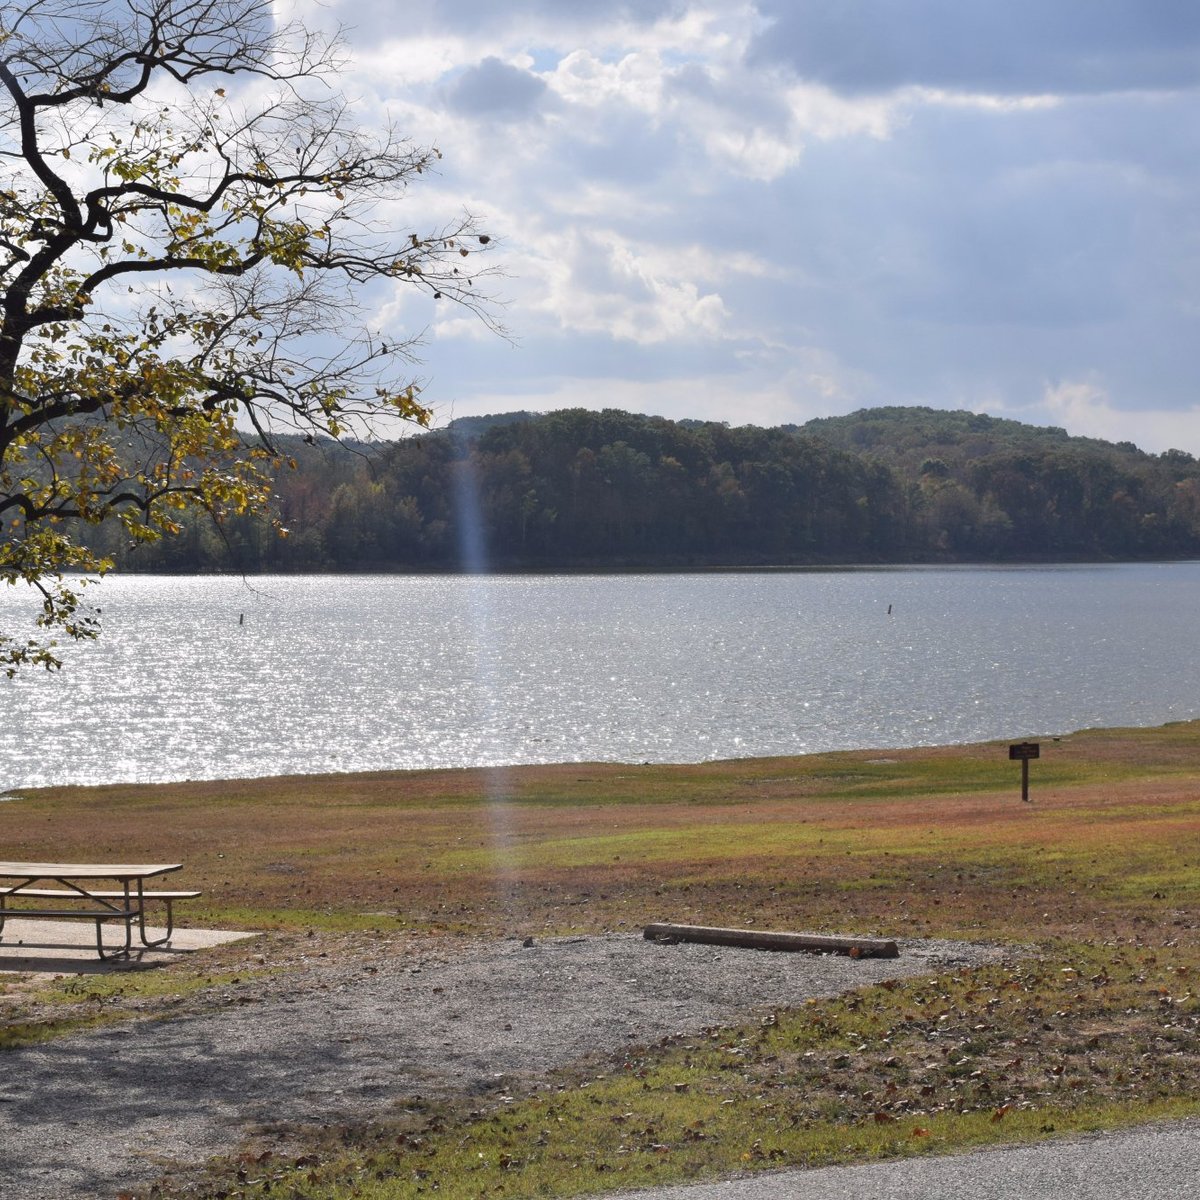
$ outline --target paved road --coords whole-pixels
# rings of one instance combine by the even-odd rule
[[[632,1200],[635,1195],[652,1200],[1093,1200],[1200,1200],[1200,1120],[1164,1124],[1110,1134],[1092,1135],[1024,1147],[991,1149],[950,1157],[931,1157],[853,1167],[784,1172],[725,1183],[658,1189],[648,1193],[622,1193],[619,1200]]]

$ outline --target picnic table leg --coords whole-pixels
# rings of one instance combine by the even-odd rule
[[[102,934],[103,924],[106,919],[113,919],[101,916],[95,918],[96,932],[96,943],[98,956],[103,961],[110,961],[120,958],[129,958],[132,952],[131,933],[131,918],[127,917],[122,920],[126,930],[126,939],[124,945],[106,952]]]
[[[103,923],[106,918],[101,916],[95,918],[97,950],[99,957],[102,961],[108,961],[120,957],[130,957],[132,949],[132,917],[130,913],[130,904],[131,900],[129,882],[127,879],[123,884],[124,894],[124,909],[125,915],[121,918],[125,931],[124,946],[106,954],[102,935]]]
[[[163,937],[152,940],[147,938],[145,915],[145,901],[141,881],[139,881],[138,894],[139,932],[142,945],[148,948],[162,946],[170,941],[173,931],[173,901],[169,898],[162,899],[166,909],[166,932]]]
[[[162,946],[170,941],[173,931],[173,903],[169,898],[163,901],[166,908],[166,931],[164,936],[150,941],[146,935],[146,931],[144,911],[140,914],[140,932],[142,944],[148,948]]]

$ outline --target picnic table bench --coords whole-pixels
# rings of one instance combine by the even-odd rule
[[[95,921],[97,953],[102,960],[131,954],[133,947],[133,928],[136,920],[141,945],[146,948],[160,947],[170,940],[173,930],[173,905],[176,900],[195,898],[199,891],[167,890],[147,890],[146,881],[181,869],[182,864],[105,864],[0,862],[0,940],[7,918],[82,919]],[[149,939],[145,919],[147,901],[164,904],[167,930],[163,936]],[[106,949],[103,939],[103,924],[115,921],[124,925],[124,944]],[[54,887],[38,886],[48,883],[58,885]]]

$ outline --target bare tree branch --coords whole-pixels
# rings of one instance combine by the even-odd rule
[[[280,429],[340,436],[384,416],[427,422],[410,369],[419,336],[371,331],[361,319],[356,297],[363,288],[408,288],[465,308],[495,328],[494,310],[478,286],[491,273],[480,257],[491,241],[468,215],[428,232],[396,227],[388,220],[409,186],[435,167],[440,154],[386,131],[376,137],[359,128],[335,86],[339,46],[298,26],[277,27],[269,0],[28,0],[0,9],[0,513],[18,514],[0,536],[0,580],[23,580],[44,590],[43,627],[90,638],[97,627],[79,618],[78,597],[61,580],[63,570],[103,571],[107,564],[70,539],[62,523],[121,521],[135,539],[171,535],[189,505],[219,517],[266,505],[270,481],[262,466]],[[0,665],[56,661],[50,649],[0,635]]]

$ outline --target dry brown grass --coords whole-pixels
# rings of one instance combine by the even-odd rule
[[[945,933],[1019,937],[1072,936],[1174,921],[1189,936],[1200,883],[1200,723],[1155,729],[1093,732],[1046,744],[1033,768],[1033,804],[1020,803],[1017,770],[999,745],[838,754],[680,766],[594,764],[41,790],[0,806],[0,841],[6,857],[33,859],[171,859],[186,863],[178,883],[203,889],[205,898],[184,919],[295,930],[352,928],[485,934],[623,929],[660,919],[803,928],[852,928],[895,935]]]
[[[1190,985],[1200,974],[1200,721],[1147,730],[1094,731],[1046,743],[1032,770],[1033,804],[1019,802],[1019,774],[1000,744],[675,766],[595,764],[33,791],[0,806],[0,844],[7,859],[174,859],[187,864],[178,882],[205,890],[187,920],[275,931],[186,968],[193,1005],[204,1007],[207,981],[257,970],[292,970],[314,955],[406,954],[414,938],[634,929],[651,919],[914,936],[991,937],[1032,948],[1019,963],[870,989],[710,1041],[702,1038],[656,1049],[584,1092],[561,1080],[550,1102],[536,1093],[507,1108],[435,1115],[407,1142],[389,1127],[336,1132],[351,1148],[316,1147],[298,1173],[276,1172],[309,1195],[341,1199],[376,1177],[383,1196],[410,1195],[410,1181],[437,1179],[444,1195],[476,1195],[484,1184],[512,1195],[608,1187],[628,1163],[617,1117],[655,1097],[655,1145],[674,1147],[638,1162],[641,1184],[767,1165],[851,1160],[1079,1129],[1194,1110],[1200,1004]],[[128,979],[99,1000],[61,991],[33,999],[10,990],[0,1030],[20,1026],[19,1039],[76,1023],[159,1010],[157,999]],[[266,1195],[245,1182],[244,1162],[218,1169],[210,1194]],[[461,1146],[484,1146],[498,1165],[487,1181],[462,1167]],[[542,1124],[552,1101],[559,1133],[533,1152],[524,1131]]]

